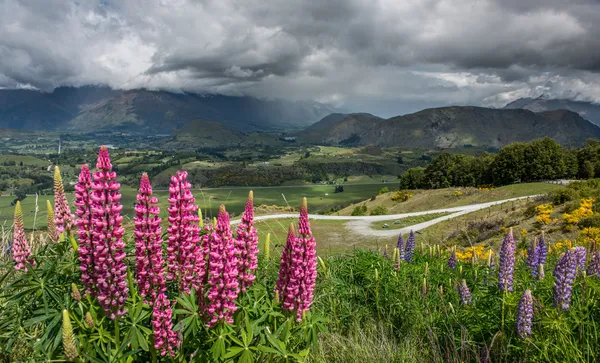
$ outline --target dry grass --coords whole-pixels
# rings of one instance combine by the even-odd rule
[[[403,202],[397,202],[390,200],[394,192],[379,195],[374,201],[369,200],[359,203],[353,204],[339,212],[339,215],[350,215],[354,207],[358,205],[366,204],[369,211],[378,206],[383,205],[388,209],[388,214],[393,214],[409,212],[423,211],[481,203],[529,195],[544,194],[560,188],[562,186],[545,183],[528,183],[526,184],[516,184],[485,191],[474,188],[449,188],[433,190],[417,190],[413,192],[413,197],[407,201]],[[457,192],[461,192],[462,195],[456,196]]]

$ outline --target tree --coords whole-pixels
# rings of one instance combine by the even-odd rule
[[[413,168],[410,168],[406,171],[400,176],[400,182],[399,189],[416,189],[425,188],[425,169],[421,167],[417,167]]]

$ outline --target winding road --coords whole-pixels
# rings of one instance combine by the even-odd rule
[[[538,195],[532,195],[507,199],[496,201],[470,205],[409,213],[395,214],[375,216],[338,216],[311,214],[310,219],[335,220],[347,220],[346,227],[350,229],[355,233],[367,236],[384,237],[390,237],[408,233],[412,230],[418,231],[446,220],[504,203],[529,198],[534,198]],[[374,222],[394,220],[408,217],[431,214],[434,213],[452,213],[441,217],[424,222],[398,229],[375,229],[370,225]],[[297,218],[297,213],[295,214],[281,214],[260,216],[256,216],[254,220],[262,220],[292,218]],[[241,221],[238,219],[231,222],[235,225]]]

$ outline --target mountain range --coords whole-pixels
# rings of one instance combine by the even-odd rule
[[[293,101],[217,95],[206,95],[190,93],[175,93],[164,91],[152,91],[143,89],[129,90],[114,90],[106,87],[85,86],[81,87],[59,87],[49,94],[35,90],[20,89],[14,90],[0,89],[0,128],[78,132],[105,131],[119,131],[142,134],[170,134],[181,128],[190,121],[201,119],[220,123],[234,130],[248,132],[301,129],[336,111],[332,106],[312,101]]]
[[[590,137],[600,138],[600,128],[586,120],[576,113],[568,110],[547,111],[538,113],[523,109],[495,109],[467,106],[454,106],[428,109],[411,114],[384,119],[368,114],[350,114],[343,118],[329,116],[301,131],[296,134],[300,141],[338,145],[378,145],[383,147],[398,146],[408,148],[429,148],[433,147],[448,148],[468,146],[477,146],[500,147],[513,142],[526,141],[548,136],[565,146],[580,146]]]
[[[593,123],[600,126],[600,105],[594,103],[581,101],[575,101],[567,99],[552,99],[547,95],[543,94],[536,98],[520,98],[508,104],[503,108],[508,109],[526,109],[535,112],[549,111],[563,109],[569,110],[578,113],[580,116]]]
[[[537,98],[521,98],[500,109],[465,106],[456,106],[426,109],[415,113],[385,119],[368,113],[342,113],[331,106],[312,101],[297,102],[275,99],[153,91],[144,89],[118,90],[100,86],[60,87],[49,93],[24,89],[0,89],[0,129],[27,130],[42,130],[60,132],[79,132],[118,131],[144,135],[171,135],[165,142],[175,147],[211,147],[225,145],[250,144],[276,140],[276,136],[256,132],[292,132],[299,142],[351,146],[372,145],[417,148],[477,146],[499,147],[517,141],[526,141],[549,135],[563,145],[573,146],[580,145],[589,137],[600,138],[600,128],[592,123],[600,124],[600,106],[587,102],[551,99],[543,95]]]

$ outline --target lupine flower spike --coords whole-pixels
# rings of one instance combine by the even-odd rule
[[[463,279],[461,284],[459,288],[459,292],[461,299],[461,300],[464,305],[468,305],[471,304],[472,300],[472,296],[470,291],[467,285],[466,280]]]
[[[278,274],[278,279],[276,283],[276,287],[275,291],[281,296],[285,294],[290,277],[290,266],[292,262],[292,253],[295,249],[295,241],[296,237],[293,223],[290,223],[287,236],[286,243],[283,249],[280,262],[280,266]]]
[[[95,287],[94,247],[92,244],[93,226],[92,215],[91,184],[91,176],[88,164],[82,165],[77,184],[75,186],[75,197],[77,233],[79,238],[78,258],[80,263],[81,276],[83,285],[88,293],[94,295]]]
[[[554,272],[555,279],[554,294],[554,306],[562,308],[564,310],[569,310],[571,299],[572,289],[577,269],[577,258],[575,249],[571,249],[564,252],[561,256],[558,263],[556,264]]]
[[[58,242],[59,238],[60,237],[56,227],[55,221],[55,217],[52,205],[51,204],[50,200],[46,200],[47,208],[47,230],[49,239],[54,242]]]
[[[587,269],[587,275],[589,276],[593,276],[600,277],[600,249],[595,251],[592,255],[590,262]]]
[[[415,245],[415,236],[413,231],[411,230],[409,237],[406,242],[405,251],[405,255],[404,257],[406,262],[410,263],[412,261],[414,253]]]
[[[546,263],[548,248],[545,241],[544,232],[542,232],[542,236],[541,234],[539,241],[538,239],[539,260],[539,264],[541,264],[545,265]]]
[[[516,323],[517,333],[522,340],[532,335],[532,326],[534,314],[533,305],[533,299],[532,295],[531,290],[526,290],[522,296],[520,301],[516,318]]]
[[[21,206],[20,201],[17,201],[15,209],[14,219],[13,240],[12,252],[14,261],[16,262],[15,269],[20,270],[29,271],[26,264],[35,265],[27,239],[25,233]]]
[[[208,278],[209,290],[207,295],[208,305],[206,311],[209,318],[208,326],[211,327],[221,321],[229,324],[233,323],[233,314],[237,309],[235,302],[238,296],[239,290],[237,253],[234,240],[231,233],[229,215],[222,204],[218,214],[217,225],[210,235],[209,240],[209,261]]]
[[[162,246],[161,219],[158,215],[160,211],[157,198],[152,195],[152,188],[148,176],[145,172],[141,178],[137,201],[135,208],[134,227],[135,225],[134,235],[136,251],[136,264],[137,280],[140,294],[150,306],[157,298],[159,294],[166,292],[166,284]]]
[[[508,233],[505,237],[503,241],[500,253],[499,282],[499,290],[511,292],[513,291],[513,278],[515,258],[515,242],[513,236],[512,227]]]
[[[124,251],[125,244],[122,239],[124,231],[122,224],[123,218],[120,214],[122,209],[120,189],[120,185],[116,181],[116,174],[113,170],[107,147],[102,146],[99,151],[97,163],[97,170],[93,175],[91,199],[93,203],[92,210],[92,224],[94,228],[92,236],[93,255],[95,272],[95,284],[98,300],[108,317],[113,320],[127,312],[124,306],[129,290],[127,282],[127,267],[124,262],[126,255]]]
[[[72,227],[74,223],[74,218],[71,212],[64,190],[63,183],[59,167],[55,165],[54,182],[54,206],[55,222],[58,233],[63,233],[69,231]]]
[[[587,251],[585,247],[581,246],[574,247],[577,261],[578,272],[583,273],[585,270],[586,261],[587,255]]]
[[[200,269],[204,267],[202,263],[198,263],[201,254],[198,247],[199,239],[199,218],[197,212],[198,208],[195,204],[195,199],[190,190],[192,185],[187,181],[187,171],[177,171],[176,175],[172,176],[169,190],[170,194],[169,201],[169,217],[167,257],[168,266],[167,279],[171,281],[177,281],[180,290],[185,293],[189,293],[192,288],[199,288],[198,283],[200,276],[204,276],[205,272]]]
[[[404,260],[405,256],[405,244],[402,235],[400,234],[398,238],[397,245],[397,247],[396,247],[399,251],[399,258],[402,260]]]
[[[244,292],[251,286],[256,277],[254,272],[257,268],[258,254],[258,239],[257,232],[254,225],[253,191],[250,191],[244,211],[240,222],[237,228],[237,238],[235,241],[238,254],[238,270],[241,287],[241,291]]]
[[[528,251],[527,262],[527,264],[533,277],[537,277],[538,272],[538,268],[540,256],[540,250],[537,242],[534,238],[530,244],[530,247]]]
[[[69,315],[67,310],[63,310],[62,315],[62,338],[64,354],[67,361],[73,361],[78,355],[77,348],[73,331]]]
[[[160,292],[154,301],[153,308],[152,321],[154,340],[154,348],[159,352],[161,356],[165,356],[168,353],[171,357],[175,357],[175,351],[179,344],[178,334],[172,329],[172,308],[170,303],[165,294]]]
[[[451,254],[448,260],[447,265],[448,268],[454,269],[456,268],[457,260],[456,251],[456,247],[453,247],[452,250]]]
[[[304,197],[300,210],[298,234],[295,240],[291,254],[292,258],[289,270],[289,277],[284,294],[282,294],[283,303],[282,309],[296,311],[297,320],[302,321],[303,313],[309,310],[312,303],[315,283],[317,274],[316,265],[316,243],[311,231],[306,198]]]

